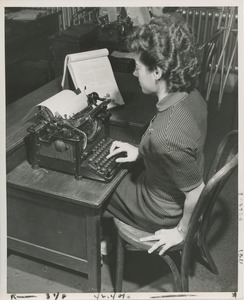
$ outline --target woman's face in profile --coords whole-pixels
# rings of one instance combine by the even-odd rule
[[[156,88],[155,81],[154,72],[149,70],[139,59],[139,56],[136,55],[135,58],[135,69],[133,73],[134,76],[138,77],[139,83],[142,89],[143,93],[148,94],[150,94],[156,92]]]

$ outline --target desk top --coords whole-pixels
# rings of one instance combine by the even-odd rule
[[[113,192],[124,176],[128,172],[125,170],[121,170],[110,183],[105,183],[93,180],[83,178],[82,180],[76,180],[73,175],[66,174],[41,168],[34,170],[26,160],[8,174],[7,177],[8,187],[15,187],[19,190],[27,191],[41,195],[58,199],[64,201],[72,202],[76,204],[95,208],[93,207],[99,208],[103,203]]]

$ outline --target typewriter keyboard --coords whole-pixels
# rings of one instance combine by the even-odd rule
[[[121,168],[121,164],[115,161],[117,157],[122,156],[122,154],[119,154],[107,159],[113,139],[109,138],[103,138],[93,149],[91,152],[81,164],[82,168],[82,174],[84,177],[107,182],[111,181]]]

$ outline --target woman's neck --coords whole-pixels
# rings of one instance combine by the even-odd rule
[[[167,85],[165,81],[164,80],[160,80],[158,83],[158,88],[156,94],[158,98],[158,100],[161,100],[162,99],[169,94]]]

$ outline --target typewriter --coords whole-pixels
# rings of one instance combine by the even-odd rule
[[[95,91],[87,96],[88,107],[69,118],[64,118],[60,116],[55,116],[45,107],[40,107],[38,112],[35,116],[35,122],[27,129],[30,134],[30,157],[32,168],[36,169],[40,167],[54,170],[66,173],[73,174],[78,181],[84,177],[100,181],[107,182],[111,181],[121,168],[121,164],[114,160],[119,156],[115,156],[108,159],[106,158],[109,153],[110,147],[113,141],[108,135],[108,123],[110,116],[107,106],[112,101],[107,97],[101,99]],[[97,100],[101,103],[97,105]]]

